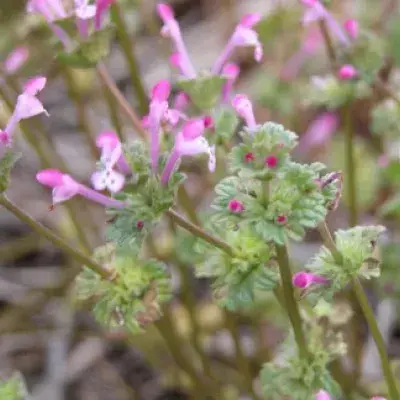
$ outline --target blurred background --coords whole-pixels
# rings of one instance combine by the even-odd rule
[[[0,375],[6,376],[16,370],[22,373],[33,399],[50,400],[162,400],[205,398],[196,394],[179,353],[198,365],[198,345],[218,379],[222,399],[253,398],[242,395],[247,377],[256,378],[263,362],[272,359],[287,330],[287,321],[272,298],[264,297],[251,312],[227,313],[213,303],[207,279],[194,279],[190,265],[169,265],[174,283],[174,297],[157,326],[146,327],[145,333],[132,336],[120,331],[107,331],[95,322],[89,310],[73,302],[70,285],[63,285],[63,276],[71,261],[6,211],[0,209]],[[4,60],[16,46],[26,46],[30,56],[14,79],[1,87],[0,126],[5,125],[10,113],[9,103],[14,104],[17,86],[27,77],[37,74],[47,75],[49,82],[41,98],[51,117],[39,117],[22,124],[16,147],[24,154],[13,171],[9,197],[40,221],[74,243],[83,234],[86,248],[91,250],[103,243],[106,217],[103,209],[80,199],[71,200],[72,213],[83,229],[78,233],[65,206],[49,212],[50,194],[35,182],[36,171],[50,165],[67,171],[82,182],[88,183],[98,155],[92,139],[102,131],[119,126],[125,137],[136,137],[135,131],[120,113],[110,111],[109,94],[94,71],[62,67],[54,58],[59,45],[42,19],[25,13],[25,0],[0,0],[0,60]],[[194,64],[199,71],[210,67],[225,44],[236,24],[246,12],[260,12],[264,18],[257,28],[264,47],[264,59],[259,65],[254,62],[249,49],[235,52],[235,61],[242,67],[235,91],[247,93],[254,102],[257,121],[278,121],[301,136],[296,156],[301,161],[323,161],[333,170],[345,169],[340,107],[317,106],[307,89],[311,76],[328,74],[330,66],[323,40],[300,25],[303,9],[296,0],[170,0],[182,28],[185,40]],[[391,115],[383,105],[390,97],[387,91],[377,88],[371,94],[355,101],[352,106],[351,121],[355,134],[355,173],[357,181],[358,223],[384,223],[389,229],[384,241],[384,278],[367,288],[392,357],[400,357],[398,317],[398,216],[400,202],[396,196],[400,180],[398,141],[400,134],[400,118],[391,120],[390,135],[383,135]],[[147,93],[160,78],[176,82],[177,76],[168,63],[169,43],[159,35],[160,25],[153,0],[120,0],[119,5],[129,33],[130,44]],[[350,16],[383,41],[372,51],[379,60],[379,76],[395,93],[400,81],[396,67],[400,39],[393,26],[399,12],[397,0],[359,0],[355,1],[331,0],[333,14],[342,22]],[[347,321],[356,325],[348,339],[357,359],[344,360],[346,366],[358,362],[361,379],[373,390],[381,388],[381,373],[378,359],[363,322],[355,309]],[[116,39],[105,62],[113,78],[139,115],[144,115],[122,47]],[[188,165],[187,190],[197,209],[204,211],[212,198],[212,188],[221,176],[205,177],[200,168]],[[301,267],[320,245],[318,234],[310,233],[305,244],[291,246],[291,254],[297,266]],[[305,135],[312,123],[327,111],[334,120],[330,134],[312,139]],[[350,219],[347,193],[344,189],[343,202],[329,221],[332,230],[347,227]],[[161,230],[157,236],[157,252],[167,254],[175,243]],[[344,314],[350,309],[351,298],[338,299],[339,310]],[[172,345],[166,346],[157,329],[169,332]]]

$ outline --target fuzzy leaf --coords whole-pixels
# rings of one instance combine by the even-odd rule
[[[19,154],[7,149],[0,159],[0,193],[6,191],[10,183],[10,174],[12,169],[18,160],[22,156]]]
[[[222,88],[226,80],[220,76],[203,76],[195,79],[189,80],[182,80],[178,82],[179,87],[189,95],[191,100],[196,107],[203,111],[208,111],[213,109],[221,95]]]
[[[235,132],[236,128],[238,125],[239,120],[236,114],[232,109],[228,108],[222,107],[214,113],[214,119],[215,129],[213,137],[216,142],[223,142],[221,143],[227,142],[231,139]]]

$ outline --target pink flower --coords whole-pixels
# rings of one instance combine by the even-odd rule
[[[116,165],[124,172],[129,173],[130,169],[123,157],[122,150],[122,145],[116,133],[111,131],[105,131],[98,136],[96,144],[101,150],[100,165],[100,170],[94,173],[91,178],[93,186],[96,190],[103,190],[107,189],[112,193],[117,193],[123,188],[125,181],[125,177],[120,173],[113,170]]]
[[[54,169],[46,169],[37,173],[36,178],[38,182],[45,186],[52,188],[53,205],[55,205],[70,199],[75,196],[80,195],[88,199],[98,203],[106,207],[115,208],[123,208],[125,204],[119,201],[103,195],[75,181],[70,175],[62,173],[61,171]]]
[[[105,13],[108,9],[114,2],[116,0],[96,0],[95,5],[96,3],[95,23],[95,29],[97,30],[101,29],[102,23],[103,18]]]
[[[158,13],[164,24],[160,34],[171,39],[174,45],[176,52],[171,61],[175,61],[176,65],[180,70],[183,75],[189,79],[194,79],[196,76],[196,72],[190,60],[186,47],[184,43],[179,25],[177,21],[175,20],[174,15],[172,8],[168,5],[160,2],[157,6]]]
[[[209,160],[208,167],[212,173],[215,169],[215,146],[210,146],[205,138],[202,136],[205,129],[205,118],[200,119],[195,119],[187,121],[180,132],[175,136],[175,143],[169,158],[162,174],[161,179],[162,184],[166,185],[168,182],[174,170],[176,165],[182,156],[191,156],[204,153],[209,155]]]
[[[374,396],[370,399],[373,400],[386,400],[386,398],[379,396]]]
[[[320,30],[316,28],[312,28],[308,30],[300,49],[290,58],[281,71],[280,75],[283,80],[290,81],[296,77],[300,69],[307,59],[314,55],[316,51],[321,44],[322,43]]]
[[[344,23],[344,27],[350,38],[354,40],[355,39],[358,37],[359,33],[359,24],[357,20],[353,19],[347,19]]]
[[[228,43],[217,60],[212,69],[213,74],[219,74],[227,60],[236,47],[248,47],[246,46],[254,47],[254,57],[257,62],[261,61],[263,54],[263,50],[261,42],[259,40],[257,32],[252,28],[260,21],[261,17],[259,14],[248,14],[242,18],[241,22],[236,27]]]
[[[305,25],[321,20],[324,20],[328,28],[332,33],[341,43],[345,45],[349,45],[349,41],[346,35],[341,26],[340,26],[332,15],[324,6],[319,0],[301,0],[301,2],[307,7],[303,15],[302,22]]]
[[[85,37],[89,36],[89,26],[88,22],[93,19],[96,15],[97,11],[97,6],[89,4],[89,0],[75,0],[75,10],[74,10],[76,17],[76,24],[81,37],[85,38]]]
[[[332,138],[333,134],[337,131],[339,123],[339,119],[336,113],[330,112],[326,112],[319,115],[313,120],[305,133],[301,137],[300,143],[298,148],[300,152],[304,152],[313,148],[321,146],[325,143]]]
[[[292,281],[294,286],[304,289],[305,289],[312,285],[313,284],[325,284],[329,283],[329,280],[319,275],[303,271],[296,273],[293,277]]]
[[[279,161],[278,157],[274,155],[271,155],[265,158],[265,164],[268,168],[272,169],[277,167]]]
[[[48,115],[42,104],[36,96],[38,93],[44,89],[46,82],[46,78],[41,76],[29,79],[25,84],[23,93],[18,96],[16,105],[12,115],[9,120],[7,125],[5,129],[10,138],[14,131],[16,126],[21,120],[33,117],[42,113]]]
[[[231,212],[235,214],[239,214],[243,212],[244,211],[244,207],[243,203],[238,200],[234,199],[232,199],[228,204],[228,208]]]
[[[21,46],[16,48],[8,55],[8,56],[4,62],[3,67],[4,65],[4,72],[7,74],[12,74],[18,71],[25,63],[28,60],[29,56],[29,49],[25,46]]]
[[[284,215],[278,215],[276,219],[276,223],[280,225],[285,225],[287,222],[287,217]]]
[[[248,128],[252,129],[256,127],[257,126],[254,115],[253,110],[252,104],[248,97],[246,95],[242,94],[237,94],[233,99],[232,101],[232,105],[236,111],[239,116],[243,118],[246,122]]]
[[[321,389],[316,395],[315,398],[315,400],[332,400],[330,396],[326,391]]]
[[[175,96],[173,107],[174,109],[182,112],[186,110],[189,104],[190,100],[190,99],[189,95],[182,91]]]
[[[238,65],[233,63],[228,63],[223,67],[222,72],[222,76],[227,80],[223,88],[222,93],[222,98],[224,102],[228,102],[230,99],[234,84],[239,75],[240,71],[240,69]]]
[[[358,75],[358,71],[357,70],[353,65],[347,64],[341,67],[338,72],[338,77],[342,80],[350,80],[354,78]]]

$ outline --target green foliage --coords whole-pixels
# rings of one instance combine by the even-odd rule
[[[318,106],[323,106],[329,109],[335,109],[350,102],[355,99],[368,97],[371,93],[371,89],[366,82],[361,80],[347,81],[341,81],[332,75],[328,75],[323,77],[313,77],[306,97],[306,105]]]
[[[59,62],[72,67],[85,69],[94,67],[109,54],[110,46],[112,40],[114,36],[114,28],[105,28],[105,29],[94,32],[87,40],[81,43],[71,52],[60,52],[56,57]]]
[[[11,378],[7,380],[2,380],[0,377],[0,399],[5,400],[27,400],[27,394],[26,390],[25,385],[20,374],[14,374]]]
[[[135,174],[148,176],[150,173],[150,163],[148,155],[148,150],[142,140],[136,140],[124,146],[124,155],[127,162],[130,167]]]
[[[116,278],[112,281],[105,280],[88,268],[84,269],[77,279],[76,286],[76,293],[79,300],[95,299],[94,312],[97,320],[109,327],[123,326],[131,332],[138,332],[145,325],[158,319],[161,314],[161,305],[170,299],[172,291],[171,291],[169,274],[164,264],[152,259],[143,261],[132,255],[118,255],[113,245],[109,244],[98,249],[95,254],[95,258],[104,265],[110,265],[116,273]]]
[[[271,122],[268,122],[258,127],[253,133],[246,129],[241,134],[243,139],[243,143],[233,149],[230,158],[230,169],[233,173],[237,173],[241,176],[248,178],[271,179],[275,174],[289,159],[289,152],[297,145],[297,135],[294,133],[285,129],[282,125]],[[278,162],[275,168],[269,168],[266,165],[266,158],[272,155],[278,158]],[[253,155],[250,161],[246,155]]]
[[[214,132],[212,138],[215,143],[222,143],[229,142],[232,138],[235,133],[239,120],[235,112],[230,108],[222,107],[214,111]]]
[[[227,242],[235,249],[235,253],[232,257],[218,249],[199,243],[199,252],[203,254],[203,262],[196,265],[196,275],[200,277],[209,277],[214,278],[213,289],[215,297],[220,304],[225,307],[232,310],[239,308],[251,306],[258,291],[270,291],[275,287],[279,276],[277,267],[273,260],[274,252],[273,248],[269,246],[262,240],[249,231],[229,231],[226,237]]]
[[[397,19],[394,19],[392,24],[391,24],[389,36],[389,51],[393,59],[397,66],[399,66],[400,64],[400,27],[398,23]]]
[[[342,257],[342,262],[339,263],[331,252],[324,245],[320,250],[307,265],[308,269],[331,280],[330,288],[324,287],[322,294],[327,299],[331,299],[335,292],[342,289],[354,278],[358,276],[368,279],[380,276],[380,262],[374,256],[374,251],[379,235],[386,229],[381,226],[358,226],[347,230],[338,230],[335,234],[335,240],[337,248]]]
[[[205,75],[189,80],[182,80],[178,82],[179,87],[189,95],[191,100],[196,107],[203,111],[208,111],[214,108],[220,98],[222,89],[225,82],[224,78],[220,76],[209,76]]]
[[[391,99],[387,99],[374,107],[371,114],[371,128],[374,133],[387,137],[392,138],[396,138],[400,136],[400,107],[395,101]]]
[[[143,169],[143,179],[139,179],[134,183],[129,184],[125,186],[124,191],[118,194],[118,199],[125,202],[127,206],[121,209],[113,209],[108,212],[114,217],[107,230],[107,239],[118,246],[118,251],[122,253],[139,252],[143,241],[149,230],[173,204],[178,188],[185,178],[183,174],[175,172],[171,178],[167,186],[162,186],[157,178],[146,174],[146,169]],[[128,161],[134,169],[137,163],[128,157]],[[139,170],[144,166],[140,166]]]
[[[20,153],[16,153],[9,149],[6,149],[4,153],[0,158],[0,193],[6,191],[10,183],[10,174],[12,169],[20,157]]]

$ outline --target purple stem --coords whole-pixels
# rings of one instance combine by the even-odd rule
[[[169,181],[174,170],[175,166],[178,161],[180,157],[179,153],[174,149],[173,149],[169,157],[162,173],[161,180],[162,185],[167,185]]]
[[[121,201],[108,197],[102,194],[83,185],[79,184],[79,186],[78,193],[82,196],[86,198],[102,205],[106,207],[113,208],[124,208],[126,204]]]
[[[62,43],[66,51],[67,50],[68,50],[71,44],[70,38],[69,37],[67,33],[60,27],[50,22],[49,25],[52,30]]]
[[[83,19],[79,18],[76,18],[76,25],[80,35],[83,38],[87,38],[89,35],[89,31],[88,20]]]
[[[181,69],[185,76],[190,79],[195,79],[196,77],[196,72],[188,54],[186,47],[180,32],[179,33],[179,34],[174,36],[176,49],[182,58]]]

